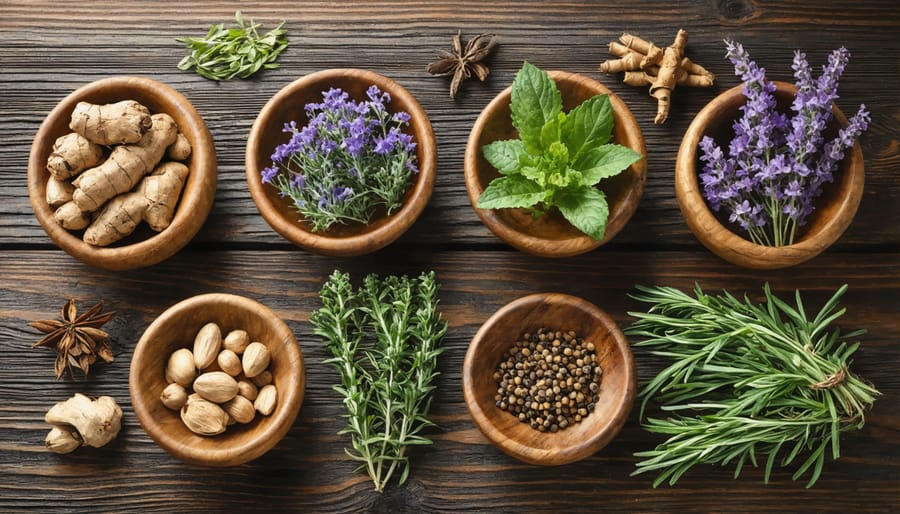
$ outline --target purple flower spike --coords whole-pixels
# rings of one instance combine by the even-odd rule
[[[279,171],[277,167],[273,166],[262,169],[261,178],[262,183],[267,184],[272,182],[272,181],[277,175]]]

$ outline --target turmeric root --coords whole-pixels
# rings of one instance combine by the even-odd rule
[[[150,175],[144,178],[134,192],[118,196],[108,203],[85,232],[84,237],[85,242],[97,246],[107,246],[131,234],[143,219],[155,231],[164,230],[171,222],[177,202],[189,171],[182,163],[168,162],[161,165]]]
[[[672,45],[662,50],[652,43],[626,33],[620,37],[621,44],[613,41],[609,45],[609,52],[620,58],[605,61],[599,66],[602,73],[612,73],[625,72],[624,82],[630,85],[650,85],[650,94],[658,100],[658,108],[654,123],[660,124],[665,122],[669,113],[671,93],[677,85],[696,87],[708,87],[713,85],[715,79],[714,75],[684,56],[687,39],[687,31],[679,30]]]
[[[69,182],[57,180],[51,176],[46,187],[46,200],[51,208],[56,208],[63,204],[72,200],[72,195],[75,187]]]
[[[166,155],[169,159],[176,161],[183,161],[189,157],[192,151],[190,143],[184,134],[178,131],[175,142],[170,145],[167,150]]]
[[[53,177],[59,180],[64,180],[72,177],[87,169],[98,165],[103,159],[104,152],[101,146],[93,143],[77,133],[73,132],[60,137],[55,141],[47,163],[47,169]]]
[[[90,213],[83,212],[73,201],[69,201],[58,207],[54,214],[54,218],[59,225],[68,230],[81,230],[87,227],[91,222],[91,217]]]
[[[99,105],[86,102],[79,102],[76,106],[71,117],[69,128],[92,142],[101,145],[128,144],[137,143],[151,127],[152,123],[151,116],[148,108],[133,100],[125,100],[113,104]]]
[[[152,118],[152,126],[136,144],[116,146],[107,160],[97,167],[89,169],[78,176],[73,183],[76,187],[73,196],[73,200],[82,212],[93,212],[115,196],[131,191],[139,181],[157,165],[162,158],[168,146],[175,141],[177,130],[174,120],[168,114],[154,114]]]

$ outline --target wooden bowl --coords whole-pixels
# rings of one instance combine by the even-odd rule
[[[171,87],[151,79],[138,77],[117,76],[99,80],[81,87],[62,100],[50,113],[39,128],[31,148],[28,165],[28,183],[30,202],[38,220],[46,232],[57,245],[72,256],[90,265],[111,270],[126,270],[154,265],[172,256],[187,244],[199,231],[210,211],[214,200],[217,181],[217,167],[215,150],[211,134],[202,118],[187,99]],[[68,125],[75,105],[81,101],[103,104],[116,102],[131,98],[148,107],[151,113],[165,113],[170,115],[191,144],[192,152],[187,162],[190,172],[173,219],[168,228],[157,234],[141,223],[135,233],[108,247],[96,247],[84,242],[80,232],[71,232],[58,225],[54,218],[54,211],[46,201],[46,187],[49,176],[46,166],[54,141],[59,137],[70,132]]]
[[[701,110],[690,125],[681,143],[676,162],[675,179],[676,196],[684,218],[691,230],[704,246],[726,261],[748,268],[773,269],[793,266],[815,257],[836,241],[851,223],[861,200],[864,187],[864,158],[858,142],[848,150],[836,173],[834,183],[826,185],[806,226],[792,245],[779,247],[759,245],[734,232],[726,220],[712,211],[705,201],[697,173],[703,167],[699,157],[699,143],[704,136],[709,135],[725,148],[733,136],[732,122],[740,115],[739,109],[745,102],[742,92],[743,84],[726,91],[714,99]],[[793,84],[776,81],[775,97],[780,111],[787,112],[797,90]],[[846,127],[849,121],[835,105],[833,112],[835,118],[826,131],[826,141],[837,134],[838,127]]]
[[[371,71],[355,69],[333,69],[313,73],[295,81],[283,88],[266,103],[251,128],[246,150],[246,175],[251,195],[261,214],[274,230],[293,243],[315,253],[336,256],[355,256],[373,252],[393,242],[409,229],[424,209],[431,195],[436,177],[436,145],[434,133],[426,112],[412,95],[395,81]],[[271,156],[277,145],[288,142],[290,136],[282,130],[285,123],[295,120],[298,126],[305,126],[308,121],[304,108],[309,102],[322,102],[322,93],[333,87],[344,89],[354,100],[366,99],[366,91],[372,84],[389,93],[392,99],[388,107],[393,112],[406,111],[411,117],[408,130],[418,145],[416,153],[419,171],[404,198],[402,207],[389,216],[381,216],[367,225],[357,224],[342,226],[336,225],[325,232],[312,232],[288,199],[281,198],[274,187],[262,183],[261,171],[272,164]]]
[[[611,240],[625,225],[637,209],[646,182],[647,162],[645,158],[631,165],[629,169],[614,177],[605,179],[597,186],[605,192],[609,206],[609,216],[604,240],[598,241],[576,229],[555,210],[535,220],[528,209],[477,209],[477,200],[493,179],[500,177],[499,173],[483,156],[482,147],[498,140],[516,139],[520,137],[511,122],[511,86],[493,99],[476,120],[467,142],[464,165],[465,182],[470,201],[484,224],[496,235],[515,248],[530,254],[547,257],[566,257],[588,252]],[[625,103],[601,83],[585,76],[559,71],[550,71],[549,75],[556,83],[561,93],[564,111],[568,111],[597,94],[609,94],[614,113],[613,142],[626,146],[646,157],[646,149],[639,125]]]
[[[268,308],[251,299],[228,294],[205,294],[189,298],[169,308],[151,323],[137,344],[131,362],[129,383],[132,405],[139,422],[151,438],[175,457],[194,464],[213,466],[235,466],[259,457],[276,445],[293,426],[304,397],[305,373],[303,356],[294,335],[287,325]],[[265,343],[271,354],[269,369],[273,375],[278,397],[275,409],[268,417],[257,413],[255,419],[246,425],[233,424],[224,433],[214,436],[202,436],[192,433],[182,422],[179,412],[167,409],[160,400],[160,394],[166,386],[165,369],[169,356],[178,348],[192,348],[195,335],[208,322],[216,322],[224,335],[235,329],[246,330],[251,340]]]
[[[636,390],[636,370],[628,342],[613,320],[607,314],[591,303],[573,296],[555,293],[542,293],[522,297],[504,306],[489,318],[476,333],[465,356],[462,378],[465,401],[475,424],[488,439],[507,454],[528,463],[544,465],[559,465],[574,462],[590,456],[608,444],[617,434],[625,423],[634,402]],[[593,342],[602,372],[598,401],[593,412],[580,422],[556,433],[538,431],[495,405],[495,396],[498,386],[493,376],[507,350],[525,333],[534,333],[540,328],[559,330],[573,330],[586,341]]]

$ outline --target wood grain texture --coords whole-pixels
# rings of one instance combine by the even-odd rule
[[[207,0],[184,5],[145,1],[52,2],[17,0],[0,5],[0,259],[0,511],[300,511],[304,512],[739,511],[900,512],[900,374],[900,178],[898,66],[900,18],[894,1],[784,1],[720,0],[681,2],[635,0],[627,4],[584,0],[417,2],[270,2],[240,5],[244,15],[270,26],[285,18],[291,45],[279,59],[280,67],[251,80],[215,83],[175,68],[184,52],[175,37],[204,34],[209,24],[231,20],[236,4]],[[497,309],[516,298],[542,290],[573,294],[598,305],[623,328],[633,320],[626,312],[643,307],[627,297],[636,283],[727,290],[759,299],[766,280],[781,294],[800,288],[809,307],[821,305],[840,284],[848,283],[842,329],[867,328],[852,368],[883,391],[862,431],[845,434],[840,461],[827,463],[818,485],[809,490],[789,479],[794,470],[779,470],[765,486],[759,469],[747,469],[738,481],[727,468],[705,467],[692,470],[673,488],[652,489],[649,476],[632,477],[634,454],[659,442],[640,428],[635,409],[616,439],[591,458],[553,469],[523,464],[499,451],[476,429],[465,407],[460,375],[467,346],[480,325]],[[865,102],[874,118],[861,143],[866,169],[866,186],[858,213],[840,240],[818,257],[789,270],[745,270],[722,261],[698,243],[683,220],[675,199],[673,175],[678,146],[693,116],[717,94],[737,84],[720,41],[727,36],[741,41],[773,79],[791,80],[791,50],[801,47],[818,67],[834,47],[845,44],[853,55],[841,83],[839,106],[847,113]],[[191,101],[213,134],[220,173],[214,206],[198,236],[175,256],[151,268],[123,273],[91,268],[57,249],[38,223],[27,200],[26,171],[31,142],[44,118],[65,95],[96,79],[122,74],[146,76],[172,86]],[[304,252],[282,238],[261,218],[248,192],[243,158],[250,127],[265,103],[283,86],[312,71],[361,66],[394,79],[411,92],[429,114],[438,147],[438,175],[431,201],[413,227],[389,247],[361,258],[328,258]],[[612,242],[595,251],[561,261],[531,257],[507,247],[483,225],[469,203],[462,174],[466,140],[479,113],[511,81],[525,59],[543,68],[563,70],[596,78],[625,101],[637,119],[648,147],[648,180],[636,214]],[[243,466],[211,470],[182,463],[154,443],[137,422],[128,394],[129,363],[139,336],[162,311],[187,297],[208,292],[234,293],[260,301],[286,321],[302,346],[308,374],[304,405],[290,433],[268,454]],[[328,356],[307,321],[322,283],[335,267],[354,273],[414,273],[433,268],[442,284],[441,309],[450,323],[433,405],[434,445],[414,451],[409,484],[378,494],[344,454],[340,397],[330,389],[338,377],[323,361]],[[652,124],[657,105],[644,88],[632,88],[596,69],[608,56],[605,46],[625,31],[662,42],[683,27],[691,33],[686,55],[720,77],[715,88],[678,90],[665,126]],[[26,322],[53,316],[69,295],[81,303],[103,299],[120,314],[108,325],[117,359],[84,381],[53,380],[52,352],[30,348],[38,336]],[[45,410],[76,392],[112,395],[124,409],[123,432],[110,447],[60,457],[43,449]],[[459,28],[465,37],[491,30],[500,40],[487,82],[466,81],[455,101],[448,98],[449,80],[423,72]],[[639,380],[652,376],[664,363],[638,349],[634,353]]]

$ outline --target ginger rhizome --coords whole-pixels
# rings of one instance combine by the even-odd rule
[[[77,392],[72,398],[54,405],[45,415],[45,421],[53,426],[44,441],[48,449],[57,453],[68,453],[83,445],[99,448],[113,440],[119,433],[121,426],[122,411],[113,398],[106,396],[93,399]]]
[[[714,84],[715,76],[704,68],[684,56],[688,33],[680,28],[672,45],[665,48],[659,48],[653,43],[627,33],[623,34],[618,41],[609,42],[609,52],[619,58],[605,61],[599,66],[602,73],[615,73],[624,72],[624,83],[634,86],[650,85],[650,93],[658,102],[657,114],[654,120],[654,124],[663,124],[668,116],[672,92],[677,85],[692,87],[710,87]]]
[[[132,100],[100,106],[81,101],[73,111],[70,127],[74,132],[58,138],[46,165],[51,176],[47,184],[47,201],[55,210],[55,220],[67,230],[85,230],[84,241],[97,246],[110,245],[132,233],[143,219],[155,231],[164,230],[170,223],[189,171],[185,165],[162,160],[184,161],[191,155],[191,145],[168,114],[151,114],[146,107]],[[108,155],[104,149],[111,145]]]

